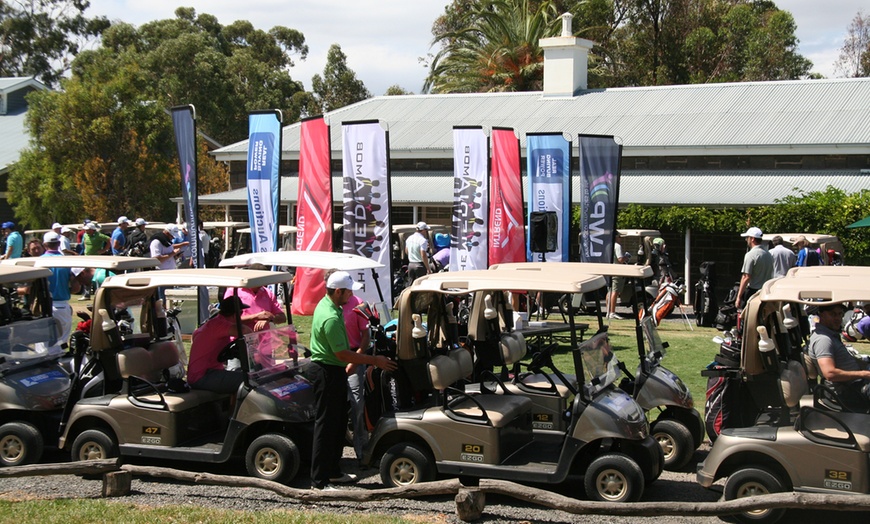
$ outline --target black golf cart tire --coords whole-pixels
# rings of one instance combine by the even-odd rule
[[[644,475],[639,465],[630,456],[620,453],[609,453],[594,459],[587,469],[584,476],[584,486],[588,499],[605,502],[636,502],[642,497],[644,489]]]
[[[73,462],[90,460],[98,460],[119,457],[119,449],[115,438],[100,429],[91,429],[82,432],[74,440],[71,450],[71,459]]]
[[[37,463],[43,455],[44,444],[42,436],[38,429],[30,423],[21,421],[4,423],[0,428],[0,466],[7,467],[24,465]]]
[[[786,488],[782,480],[775,474],[765,469],[749,467],[735,471],[726,480],[723,492],[723,496],[726,501],[756,495],[784,492]],[[785,508],[777,508],[731,515],[737,522],[759,524],[771,524],[780,520],[785,513]]]
[[[275,434],[265,434],[255,439],[249,446],[246,453],[245,462],[248,473],[251,477],[274,481],[285,484],[293,479],[298,472],[301,460],[299,450],[295,443],[285,435]]]
[[[689,429],[679,421],[672,419],[656,420],[651,426],[650,434],[662,448],[664,459],[664,469],[670,471],[681,471],[692,458],[695,450],[693,437]]]
[[[435,479],[435,470],[434,461],[428,453],[415,444],[409,443],[401,443],[393,446],[384,454],[380,462],[380,474],[382,482],[387,488],[408,486],[431,481]]]

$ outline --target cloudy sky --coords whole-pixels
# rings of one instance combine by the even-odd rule
[[[309,90],[312,76],[323,72],[329,47],[337,42],[347,56],[348,64],[374,95],[381,95],[389,86],[397,84],[409,91],[419,93],[427,72],[419,60],[430,52],[431,24],[450,2],[443,0],[258,0],[250,4],[240,0],[91,0],[90,16],[102,15],[137,25],[153,20],[172,18],[177,6],[191,6],[199,13],[213,14],[223,26],[239,19],[248,20],[263,31],[279,24],[302,32],[310,49],[306,61],[299,61],[291,71],[293,78],[302,81]],[[779,7],[792,13],[796,21],[801,53],[814,63],[813,70],[829,77],[835,76],[833,65],[837,58],[849,23],[862,8],[870,15],[870,3],[866,0],[775,0]]]

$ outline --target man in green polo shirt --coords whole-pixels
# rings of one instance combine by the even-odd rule
[[[367,355],[350,350],[342,311],[342,307],[353,294],[353,290],[361,289],[362,285],[354,281],[346,271],[335,271],[328,276],[326,284],[326,294],[318,304],[313,315],[310,340],[311,360],[308,375],[313,385],[316,413],[313,441],[311,477],[314,489],[326,489],[332,484],[347,484],[357,481],[356,475],[342,473],[339,464],[344,445],[345,430],[347,426],[347,397],[348,387],[345,367],[347,363],[372,365],[385,370],[396,370],[396,363],[386,357]]]

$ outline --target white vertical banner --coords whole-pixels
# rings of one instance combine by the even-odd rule
[[[454,199],[451,238],[450,272],[488,268],[489,176],[489,164],[488,160],[489,140],[481,126],[473,127],[454,127]]]
[[[388,134],[376,120],[375,121],[345,122],[342,127],[343,165],[343,252],[356,254],[384,264],[385,268],[377,273],[377,283],[369,270],[353,272],[352,276],[365,287],[356,293],[365,301],[392,304],[391,281],[392,268],[390,239],[391,227],[390,209],[391,203],[389,176]]]

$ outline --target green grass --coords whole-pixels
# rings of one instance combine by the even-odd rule
[[[183,524],[187,523],[232,524],[305,524],[309,523],[328,524],[408,524],[420,520],[410,520],[372,513],[347,515],[319,513],[304,511],[275,510],[251,512],[213,509],[187,505],[152,507],[134,504],[85,499],[55,499],[51,500],[0,500],[0,523],[26,524],[30,523],[47,524],[57,523],[68,524],[113,523],[136,524],[150,524],[156,522]]]

